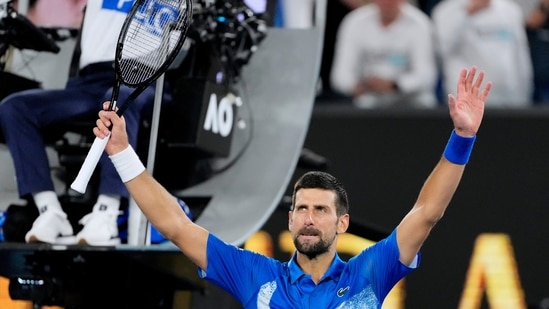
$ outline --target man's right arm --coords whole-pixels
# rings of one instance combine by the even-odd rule
[[[191,221],[181,208],[175,197],[170,193],[147,172],[136,153],[129,144],[124,119],[118,116],[115,111],[101,110],[99,114],[99,118],[96,122],[96,126],[93,130],[96,137],[103,138],[110,134],[110,137],[105,149],[112,161],[134,200],[147,218],[162,235],[174,243],[192,261],[203,270],[207,269],[206,249],[209,232]],[[108,101],[103,107],[108,110]],[[112,130],[108,130],[112,123]]]
[[[196,224],[189,219],[173,195],[171,194],[146,171],[126,183],[126,185],[132,197],[148,219],[162,235],[171,241],[193,262],[202,269],[207,270],[207,265],[206,249],[209,232]]]

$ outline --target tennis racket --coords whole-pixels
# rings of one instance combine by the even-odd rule
[[[118,109],[117,114],[122,115],[139,94],[149,86],[167,70],[178,54],[187,36],[187,32],[192,20],[193,13],[192,6],[192,0],[136,0],[126,18],[120,32],[115,53],[115,81],[110,102],[109,109],[114,111],[117,107],[117,103],[120,87],[126,85],[135,89]],[[71,185],[72,189],[80,193],[85,193],[89,181],[109,139],[109,135],[102,139],[96,137],[86,157],[76,178]]]

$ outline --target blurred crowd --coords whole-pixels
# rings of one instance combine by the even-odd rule
[[[328,17],[326,23],[324,49],[321,69],[318,102],[349,102],[360,108],[393,107],[406,106],[421,108],[430,108],[445,104],[447,94],[456,92],[454,88],[461,68],[475,65],[486,72],[485,81],[491,80],[494,85],[489,99],[486,103],[487,107],[516,108],[538,105],[549,106],[549,0],[328,0]]]

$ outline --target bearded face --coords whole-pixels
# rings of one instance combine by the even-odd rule
[[[335,204],[336,196],[334,192],[329,190],[315,189],[302,189],[297,192],[296,196],[294,209],[289,214],[289,228],[292,234],[294,244],[298,252],[305,255],[311,260],[333,249],[338,232],[340,233],[344,232],[346,228],[346,224],[342,225],[337,213]]]
[[[315,228],[311,228],[305,227],[301,229],[294,235],[293,239],[294,245],[297,251],[305,255],[310,259],[315,259],[319,255],[328,252],[330,248],[333,244],[336,238],[336,234],[335,231],[336,227],[334,226],[333,232],[325,234]]]

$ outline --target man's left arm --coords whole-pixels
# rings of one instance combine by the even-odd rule
[[[484,76],[484,72],[480,72],[475,81],[475,76],[477,69],[473,66],[468,72],[465,68],[461,71],[457,87],[457,98],[450,94],[448,104],[450,113],[454,126],[453,130],[442,157],[425,182],[413,207],[397,227],[397,241],[400,253],[400,261],[407,266],[413,261],[430,232],[435,225],[442,217],[458,186],[469,158],[479,128],[484,114],[484,103],[491,88],[491,82],[487,83],[484,89],[480,90]]]

